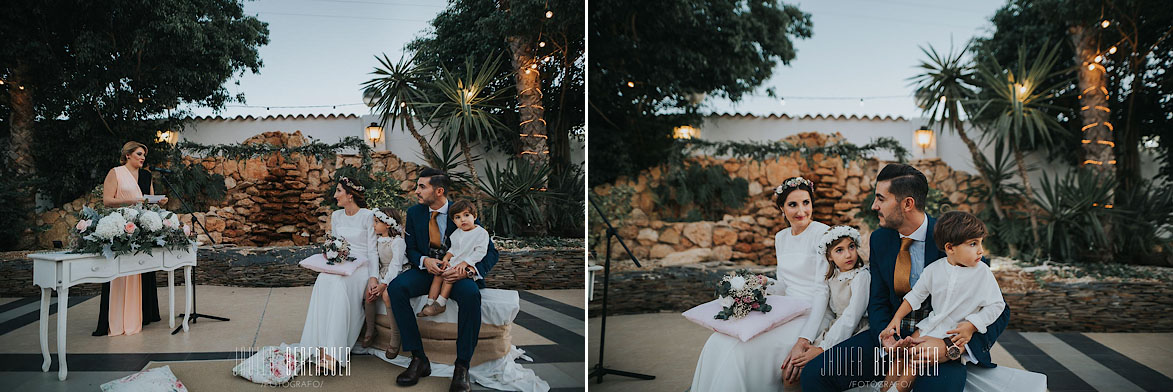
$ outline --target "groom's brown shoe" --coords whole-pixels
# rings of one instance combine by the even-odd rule
[[[414,356],[409,365],[405,371],[398,375],[395,382],[400,386],[411,386],[417,384],[420,378],[430,376],[430,364],[427,358],[422,356]]]
[[[462,364],[458,363],[454,365],[454,369],[449,391],[452,392],[466,392],[471,391],[471,384],[468,372],[468,367]]]

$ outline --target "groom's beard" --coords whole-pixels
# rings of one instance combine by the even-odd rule
[[[884,214],[881,220],[881,227],[889,228],[895,230],[897,230],[903,223],[905,218],[902,212],[897,210],[892,214]]]

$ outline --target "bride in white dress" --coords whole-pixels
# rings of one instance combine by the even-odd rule
[[[778,263],[776,284],[770,288],[770,294],[790,296],[809,300],[811,304],[810,314],[792,320],[745,342],[721,333],[713,333],[705,344],[697,363],[690,392],[720,391],[775,391],[785,389],[800,389],[797,380],[800,368],[789,367],[785,373],[792,373],[790,382],[784,383],[783,364],[803,353],[829,324],[826,312],[829,294],[824,278],[826,269],[825,262],[817,259],[815,246],[821,235],[830,227],[822,223],[812,221],[813,199],[813,183],[800,177],[793,177],[775,189],[776,202],[791,226],[776,233],[775,242]]]
[[[352,255],[360,255],[366,259],[366,264],[348,276],[320,272],[313,288],[299,345],[303,347],[325,348],[328,356],[342,355],[356,343],[364,323],[364,311],[363,304],[365,292],[378,285],[378,267],[377,240],[374,230],[374,212],[360,206],[366,206],[362,187],[343,176],[334,195],[339,206],[344,208],[331,213],[331,234],[345,239],[350,245]]]

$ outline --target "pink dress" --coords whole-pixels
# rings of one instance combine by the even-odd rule
[[[142,330],[142,283],[140,274],[113,279],[110,285],[109,310],[109,336],[128,335],[136,334]],[[118,185],[114,194],[114,198],[139,198],[143,197],[137,182],[129,170],[124,166],[117,166],[114,170]]]

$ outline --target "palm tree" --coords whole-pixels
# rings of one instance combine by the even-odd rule
[[[425,159],[432,167],[438,167],[439,163],[428,141],[417,131],[412,114],[428,101],[424,90],[429,74],[433,71],[432,67],[422,65],[416,61],[415,53],[409,59],[402,56],[396,64],[391,62],[385,53],[382,58],[375,56],[382,65],[370,73],[377,76],[361,84],[368,94],[373,94],[378,97],[373,110],[379,114],[382,128],[390,124],[392,129],[398,124],[409,132],[418,142]]]
[[[496,133],[507,128],[499,118],[497,113],[505,109],[495,105],[502,97],[504,90],[488,88],[495,77],[501,62],[499,56],[488,60],[479,67],[475,65],[472,58],[466,58],[463,77],[456,76],[446,68],[442,69],[441,75],[434,83],[434,88],[439,94],[430,105],[433,109],[428,121],[446,137],[455,137],[459,142],[465,162],[474,185],[481,182],[472,160],[473,156],[470,146],[473,140],[488,140]]]
[[[923,46],[921,50],[928,59],[922,61],[919,67],[923,72],[909,79],[915,87],[915,98],[917,103],[929,117],[929,128],[939,122],[942,134],[946,126],[957,133],[969,150],[975,166],[980,169],[990,166],[977,144],[966,134],[963,117],[972,118],[962,100],[970,99],[976,95],[974,84],[975,78],[973,66],[962,59],[971,46],[967,44],[961,51],[955,53],[952,49],[944,58],[930,45],[927,50]],[[1000,201],[993,189],[996,185],[990,178],[990,174],[983,170],[979,170],[982,179],[991,190],[993,209],[999,221],[1005,218]]]
[[[987,95],[975,101],[980,105],[975,117],[988,124],[987,131],[993,142],[1007,144],[1013,150],[1020,177],[1028,197],[1034,195],[1024,158],[1023,149],[1053,146],[1056,136],[1066,133],[1054,114],[1063,109],[1050,103],[1058,90],[1070,83],[1065,77],[1049,87],[1041,85],[1051,78],[1070,71],[1067,70],[1053,71],[1062,45],[1056,45],[1039,53],[1029,63],[1025,46],[1019,48],[1017,61],[1013,69],[1004,69],[993,57],[977,66],[977,83]],[[1030,204],[1028,208],[1033,239],[1036,244],[1040,243],[1036,205]],[[1041,249],[1036,247],[1036,257]]]

